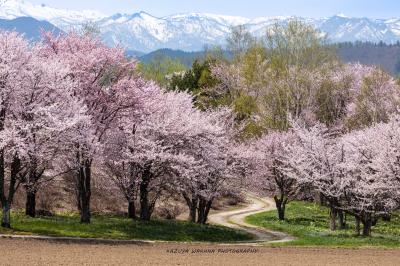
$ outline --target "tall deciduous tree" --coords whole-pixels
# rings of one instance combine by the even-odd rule
[[[0,61],[1,105],[0,132],[1,136],[0,175],[0,192],[3,211],[2,227],[10,227],[10,211],[15,192],[22,183],[27,190],[28,195],[27,202],[28,207],[34,206],[34,194],[38,187],[38,181],[42,176],[44,171],[49,168],[52,163],[57,149],[62,146],[61,133],[70,129],[84,120],[86,109],[81,107],[80,103],[73,93],[75,86],[72,80],[67,74],[67,70],[58,60],[40,58],[24,39],[16,33],[0,32],[1,51]],[[34,208],[30,208],[28,215],[34,214]],[[8,188],[8,194],[4,191]]]
[[[290,174],[288,174],[285,170],[288,165],[287,157],[288,147],[292,145],[294,141],[294,137],[293,134],[284,132],[273,132],[251,142],[250,147],[251,153],[249,158],[253,171],[251,181],[255,188],[273,197],[275,201],[278,213],[279,220],[285,220],[285,209],[287,204],[297,196],[301,188],[298,184],[296,179]]]
[[[0,224],[4,227],[10,227],[10,210],[14,195],[18,187],[18,177],[20,170],[20,160],[18,154],[19,150],[15,148],[13,118],[16,111],[16,100],[20,91],[24,86],[24,76],[27,72],[30,59],[28,44],[21,36],[16,33],[2,32],[0,34],[0,97],[0,132],[1,136],[0,157],[0,195],[3,212],[2,223]],[[8,179],[8,187],[6,183]]]
[[[226,192],[233,191],[239,183],[240,171],[238,158],[235,153],[233,120],[232,112],[226,108],[216,111],[201,112],[196,111],[196,121],[197,125],[191,125],[197,128],[195,134],[188,135],[180,145],[181,150],[194,158],[190,167],[190,171],[186,172],[178,179],[179,188],[188,206],[191,221],[203,224],[207,222],[209,212],[214,201]]]
[[[43,58],[38,56],[33,51],[29,67],[29,71],[25,77],[26,81],[24,88],[24,92],[18,99],[18,103],[25,108],[20,108],[20,118],[14,122],[19,124],[19,134],[21,139],[24,143],[24,153],[20,155],[23,168],[21,180],[27,196],[26,203],[26,214],[35,217],[36,195],[37,191],[46,183],[63,172],[57,165],[57,158],[63,153],[64,147],[71,132],[78,126],[83,123],[87,123],[86,108],[82,103],[74,94],[75,84],[69,76],[69,69],[56,60]]]
[[[340,164],[344,162],[344,158],[343,149],[336,138],[336,132],[329,131],[327,127],[319,124],[308,129],[293,122],[293,131],[296,139],[291,146],[287,147],[288,152],[286,156],[287,166],[284,170],[287,174],[297,181],[298,185],[302,187],[307,187],[311,188],[322,195],[323,200],[327,202],[330,209],[330,229],[335,231],[337,227],[336,223],[341,200],[343,195],[343,177],[344,173],[340,169]],[[344,221],[341,221],[341,228]]]
[[[343,135],[329,133],[325,127],[320,125],[307,129],[296,125],[294,131],[298,139],[289,149],[288,158],[289,166],[285,171],[298,181],[299,185],[309,186],[322,193],[329,203],[331,210],[331,229],[336,229],[336,219],[337,211],[341,210],[355,216],[357,221],[363,223],[363,235],[367,236],[371,235],[371,227],[379,218],[387,216],[398,207],[398,182],[396,182],[396,145],[393,139],[398,132],[398,123],[397,119],[388,124],[376,124],[372,127],[348,133]],[[359,226],[356,230],[359,234]]]
[[[176,147],[191,132],[194,122],[188,118],[195,119],[191,115],[194,110],[191,96],[186,93],[166,92],[151,82],[141,88],[140,94],[141,104],[139,112],[131,112],[120,118],[116,129],[107,133],[105,164],[113,176],[114,180],[121,189],[133,209],[134,205],[134,198],[139,197],[140,205],[140,219],[149,220],[158,199],[174,182],[175,178],[185,170],[184,165],[190,158],[179,151]]]
[[[78,207],[81,213],[81,223],[90,223],[90,208],[92,168],[95,157],[101,147],[105,132],[112,127],[115,120],[122,112],[135,106],[137,100],[134,96],[135,87],[131,83],[127,87],[127,80],[136,78],[133,72],[136,62],[126,60],[123,48],[109,48],[98,39],[89,33],[81,35],[71,31],[69,34],[56,37],[48,33],[44,34],[42,54],[50,58],[56,58],[68,66],[70,70],[69,75],[76,84],[74,93],[83,101],[91,120],[90,124],[77,130],[79,137],[75,138],[74,148],[71,152],[75,159],[76,182],[78,195]]]

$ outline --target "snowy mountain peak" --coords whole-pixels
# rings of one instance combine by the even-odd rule
[[[0,0],[0,6],[6,3],[22,4],[25,4],[25,1],[23,0]]]
[[[96,20],[107,16],[97,11],[90,10],[76,11],[55,8],[44,5],[35,5],[27,1],[21,0],[0,0],[0,18],[13,19],[19,17],[32,17],[41,20],[46,20],[50,22],[57,21],[83,22],[89,20]]]
[[[44,5],[34,5],[28,1],[20,0],[0,0],[0,18],[9,20],[21,17],[30,17],[40,20],[48,21],[62,30],[67,31],[72,28],[81,26],[88,21],[96,23],[100,28],[104,41],[110,45],[120,44],[131,50],[137,50],[145,52],[163,48],[179,49],[189,51],[201,50],[206,44],[217,45],[224,45],[232,26],[245,25],[250,32],[257,36],[264,34],[266,28],[277,22],[286,22],[295,17],[285,16],[250,18],[204,13],[188,13],[157,17],[144,11],[128,14],[117,13],[111,16],[107,16],[97,11],[92,10],[74,11],[55,8]],[[309,24],[313,25],[333,42],[356,41],[384,42],[393,43],[400,40],[400,18],[387,19],[351,18],[341,13],[327,18],[298,18]]]
[[[350,18],[343,13],[339,13],[334,16],[344,18]]]

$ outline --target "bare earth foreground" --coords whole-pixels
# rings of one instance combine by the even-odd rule
[[[267,265],[359,265],[400,265],[400,249],[341,249],[309,248],[269,247],[259,245],[263,242],[290,241],[291,237],[284,234],[264,230],[248,225],[243,221],[246,216],[273,208],[271,201],[265,201],[249,195],[249,206],[242,209],[217,213],[210,216],[210,222],[248,231],[257,236],[257,241],[250,243],[243,243],[239,245],[171,243],[155,243],[151,242],[140,244],[115,245],[79,243],[69,243],[29,239],[14,239],[0,238],[0,265],[145,265]]]
[[[203,265],[323,265],[400,265],[400,250],[379,250],[367,249],[353,250],[331,249],[281,248],[225,246],[208,245],[160,244],[115,246],[103,245],[71,244],[50,243],[45,241],[31,240],[19,240],[1,239],[0,243],[1,265]],[[169,253],[177,251],[183,253]],[[243,251],[240,253],[234,252]]]

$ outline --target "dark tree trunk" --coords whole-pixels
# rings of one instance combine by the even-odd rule
[[[360,234],[361,229],[360,226],[360,218],[357,216],[355,216],[355,232],[358,237]]]
[[[128,204],[128,217],[134,219],[136,219],[136,213],[135,202],[133,201],[129,201]]]
[[[367,215],[367,216],[362,219],[363,227],[363,236],[371,236],[372,219]]]
[[[313,193],[314,202],[316,202],[318,204],[322,206],[325,205],[325,198],[323,194],[319,192],[317,192],[317,191]]]
[[[371,234],[371,222],[372,221],[368,220],[364,222],[363,225],[363,236],[370,236]]]
[[[209,213],[212,205],[212,200],[209,200],[206,205],[205,212],[203,216],[203,222],[201,223],[205,224],[207,222]]]
[[[337,219],[337,209],[335,207],[331,207],[330,212],[330,230],[332,231],[336,231],[337,227],[336,221]]]
[[[2,211],[3,211],[2,215],[2,219],[1,226],[5,228],[11,228],[10,219],[10,211],[11,207],[9,202],[7,201],[6,200],[3,204],[3,206]]]
[[[280,205],[282,206],[278,207],[277,206],[278,212],[278,219],[281,221],[285,220],[285,206]]]
[[[82,197],[82,202],[81,219],[81,223],[89,224],[91,220],[90,205],[90,196],[89,196],[86,195]]]
[[[346,224],[345,215],[343,211],[339,210],[338,212],[339,224],[339,229],[342,230],[346,229]]]
[[[24,186],[26,193],[26,201],[25,214],[33,218],[36,216],[36,203],[37,185],[45,170],[44,168],[39,170],[37,166],[36,161],[34,161],[32,168],[29,173],[29,184],[27,181]]]
[[[3,209],[2,227],[7,227],[7,225],[10,226],[9,221],[10,220],[4,217],[5,216],[7,212],[6,205],[7,202],[5,194],[5,177],[4,158],[4,150],[0,150],[0,193],[1,205]],[[7,221],[4,225],[3,222],[4,220],[8,220],[8,224]],[[0,126],[2,130],[2,123],[0,123]]]
[[[3,181],[2,188],[3,195],[1,196],[2,200],[2,204],[3,214],[2,219],[1,226],[7,228],[11,228],[10,215],[11,209],[11,205],[13,201],[13,198],[18,186],[17,185],[16,186],[18,173],[20,172],[20,160],[18,157],[14,157],[14,158],[11,165],[10,182],[8,190],[8,198],[5,197],[4,192],[4,172],[2,177]],[[0,159],[2,159],[1,167],[2,167],[4,171],[4,156],[0,156]]]
[[[207,200],[203,199],[199,199],[198,212],[198,214],[197,223],[202,224],[206,224],[206,223],[208,219],[208,215],[212,205],[213,199]]]
[[[0,198],[2,209],[2,219],[1,226],[6,228],[10,228],[10,207],[11,209],[10,203],[6,196],[5,191],[5,172],[4,153],[4,149],[1,149],[0,152]],[[4,131],[4,123],[5,113],[6,111],[3,107],[0,111],[0,131]],[[12,188],[10,186],[10,192]],[[10,177],[13,178],[13,176]]]
[[[183,192],[183,196],[186,202],[189,209],[189,221],[190,221],[194,223],[196,222],[196,214],[198,202],[198,197],[193,194],[192,194],[191,198],[187,193]]]
[[[199,201],[198,208],[197,219],[197,223],[201,224],[204,219],[203,216],[204,216],[205,208],[205,201],[201,199]]]
[[[386,214],[382,216],[382,220],[388,222],[392,221],[391,220],[391,214]]]
[[[278,214],[278,219],[281,221],[285,220],[285,210],[287,202],[287,201],[282,195],[279,199],[276,195],[274,198],[275,201]]]
[[[192,202],[192,205],[190,206],[189,219],[190,221],[194,223],[196,222],[196,218],[197,204],[197,199],[196,202]]]
[[[36,193],[35,191],[27,190],[26,193],[26,208],[25,213],[26,215],[34,218],[36,215]]]
[[[151,219],[152,209],[149,198],[149,186],[151,178],[151,174],[149,170],[150,169],[145,169],[145,170],[143,174],[142,181],[140,184],[140,219],[145,221],[149,221]]]
[[[81,164],[81,166],[78,173],[78,186],[79,202],[78,206],[80,206],[81,223],[90,223],[91,214],[90,211],[91,186],[91,162],[90,160],[86,160],[82,166]]]

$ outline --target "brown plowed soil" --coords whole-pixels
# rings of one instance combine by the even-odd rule
[[[281,248],[217,245],[203,244],[170,244],[166,243],[143,245],[129,245],[121,246],[74,244],[64,244],[35,240],[0,239],[0,265],[124,265],[216,265],[220,266],[227,265],[342,265],[361,265],[400,265],[400,250],[358,249],[332,249],[300,248]]]

